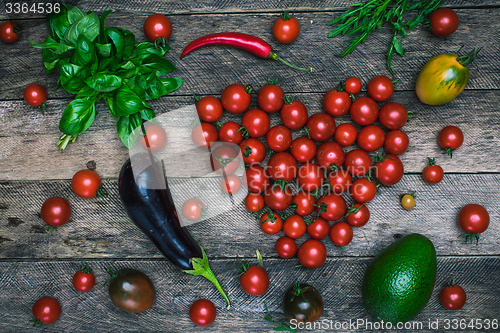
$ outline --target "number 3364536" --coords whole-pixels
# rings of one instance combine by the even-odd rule
[[[22,3],[18,2],[12,3],[9,2],[5,4],[5,14],[44,14],[59,13],[61,9],[60,3]]]

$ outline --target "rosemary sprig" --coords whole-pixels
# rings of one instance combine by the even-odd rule
[[[332,37],[340,35],[353,36],[346,41],[350,44],[339,54],[335,55],[339,57],[343,57],[353,52],[359,44],[364,43],[369,34],[381,28],[384,23],[389,23],[392,27],[392,37],[387,54],[387,58],[386,67],[394,78],[394,72],[391,66],[392,58],[394,51],[401,56],[405,54],[401,43],[398,37],[403,38],[407,37],[408,32],[424,22],[429,15],[440,6],[442,0],[422,0],[418,1],[406,0],[367,0],[369,1],[353,4],[351,9],[346,10],[343,14],[331,21],[328,25],[335,25],[334,29],[329,33],[328,37]]]

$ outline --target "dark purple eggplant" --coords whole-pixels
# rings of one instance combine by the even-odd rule
[[[202,275],[215,285],[226,301],[228,309],[231,303],[214,273],[210,269],[208,259],[202,247],[198,245],[185,228],[181,226],[169,188],[160,163],[152,160],[153,156],[148,154],[133,157],[134,169],[130,159],[126,161],[120,172],[119,181],[119,192],[128,214],[133,221],[150,239],[167,259],[186,273],[194,275]]]

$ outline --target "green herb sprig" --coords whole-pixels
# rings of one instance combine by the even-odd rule
[[[105,11],[100,17],[94,12],[85,13],[75,6],[63,5],[60,12],[51,14],[47,18],[50,32],[43,43],[31,43],[33,47],[42,49],[42,55],[46,73],[60,72],[56,90],[61,87],[71,94],[76,95],[74,100],[69,103],[61,116],[59,127],[63,134],[57,144],[62,151],[68,144],[75,141],[78,136],[90,127],[97,113],[96,103],[103,99],[110,113],[117,121],[116,128],[121,141],[129,148],[136,139],[132,134],[143,122],[154,118],[155,114],[148,102],[178,89],[183,83],[182,79],[164,76],[177,68],[170,61],[163,57],[169,49],[169,45],[158,45],[148,42],[137,43],[133,33],[125,29],[117,27],[105,27],[105,20],[112,11]]]

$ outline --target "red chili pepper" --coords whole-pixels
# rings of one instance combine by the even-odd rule
[[[204,36],[197,39],[188,44],[180,57],[181,59],[191,52],[201,47],[209,45],[222,45],[235,47],[246,51],[260,58],[277,60],[293,68],[300,70],[311,72],[314,70],[310,69],[301,68],[289,63],[281,58],[274,52],[269,44],[260,38],[252,35],[234,32],[230,32],[228,33],[217,33]]]

